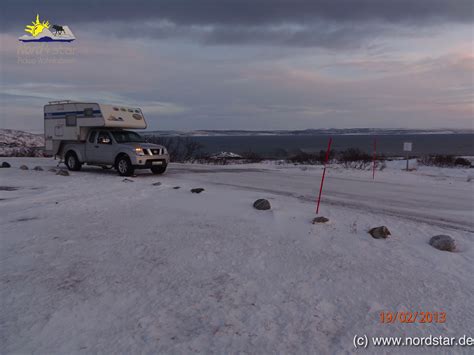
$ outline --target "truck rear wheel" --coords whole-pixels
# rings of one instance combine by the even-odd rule
[[[65,159],[65,163],[67,167],[70,171],[78,171],[81,169],[82,165],[79,161],[78,157],[77,156],[73,151],[70,151],[66,154]]]
[[[121,176],[129,176],[133,175],[134,171],[134,169],[128,156],[125,155],[119,156],[116,161],[116,168],[118,172]]]
[[[167,167],[167,165],[164,165],[160,166],[152,167],[150,168],[153,174],[162,174],[166,171]]]

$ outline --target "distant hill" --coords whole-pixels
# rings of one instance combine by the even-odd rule
[[[43,154],[42,148],[44,145],[44,139],[42,134],[34,134],[18,130],[0,129],[0,156],[42,156]]]

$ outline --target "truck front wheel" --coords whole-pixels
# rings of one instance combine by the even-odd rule
[[[67,167],[70,171],[78,171],[81,169],[82,165],[79,161],[77,154],[71,151],[67,153],[65,157],[65,163]]]
[[[129,176],[133,175],[134,171],[134,169],[128,156],[123,155],[119,157],[118,157],[116,161],[116,168],[118,172],[121,176]]]

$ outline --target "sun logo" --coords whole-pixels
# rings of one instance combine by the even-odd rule
[[[32,34],[35,37],[39,35],[44,29],[48,29],[50,26],[49,22],[47,21],[40,22],[39,15],[40,14],[37,14],[36,19],[36,21],[32,21],[32,25],[28,25],[25,27],[25,31]]]

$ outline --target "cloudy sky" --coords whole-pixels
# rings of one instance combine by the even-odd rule
[[[49,100],[68,99],[118,103],[142,107],[151,129],[284,129],[373,127],[380,128],[473,128],[474,100],[474,57],[473,38],[474,2],[470,0],[182,0],[132,1],[80,0],[37,1],[3,0],[0,4],[0,127],[40,132],[43,125],[42,106]],[[78,39],[71,43],[40,44],[19,42],[18,38],[37,15],[53,24],[68,25]]]

